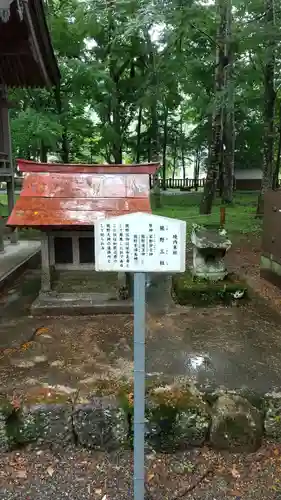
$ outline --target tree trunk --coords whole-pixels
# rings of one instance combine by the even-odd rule
[[[184,141],[183,124],[183,116],[181,112],[180,131],[181,129],[181,150],[182,168],[184,183],[185,186],[186,171],[185,164],[185,154]]]
[[[151,161],[151,138],[149,134],[148,139],[147,155],[147,160],[149,164]],[[150,135],[150,130],[149,133]]]
[[[61,95],[61,90],[59,85],[55,90],[55,96],[57,112],[59,117],[59,120],[61,124],[63,130],[61,138],[61,153],[60,151],[61,158],[63,163],[69,163],[69,150],[68,133],[67,124],[64,117],[63,116],[63,107]]]
[[[176,168],[176,159],[174,156],[173,161],[173,165],[172,176],[173,182],[175,178]]]
[[[114,132],[114,136],[112,142],[112,155],[114,159],[114,164],[122,164],[122,136],[121,129],[120,108],[118,84],[119,82],[115,81],[116,87],[116,102],[113,110],[112,117],[112,125]]]
[[[172,177],[174,181],[175,177],[175,176],[177,164],[177,157],[178,145],[177,136],[175,139],[173,153],[173,166]]]
[[[162,168],[162,175],[163,185],[163,189],[166,190],[166,153],[167,149],[168,129],[168,108],[165,108],[164,111],[164,125],[163,144],[163,150],[162,163],[163,161]]]
[[[69,149],[68,134],[67,127],[65,126],[63,126],[62,140],[61,153],[62,162],[65,163],[69,163]]]
[[[146,34],[147,45],[149,57],[149,61],[151,80],[151,85],[154,96],[152,103],[150,107],[150,114],[151,124],[149,132],[149,139],[150,143],[149,152],[149,161],[155,162],[159,162],[159,141],[158,118],[157,108],[158,100],[158,81],[156,63],[155,57],[156,53],[156,50],[153,44],[148,30]],[[161,194],[159,182],[159,177],[156,173],[153,180],[154,208],[161,208]]]
[[[139,108],[138,116],[138,120],[136,130],[137,137],[136,152],[136,163],[140,163],[141,153],[141,134],[142,116],[142,105],[140,105]]]
[[[176,146],[175,149],[173,157],[173,163],[172,176],[173,182],[175,178],[176,166],[176,148],[177,150]]]
[[[264,211],[264,195],[267,190],[272,188],[273,178],[274,141],[275,137],[274,125],[275,105],[276,94],[275,91],[275,55],[276,43],[274,35],[272,33],[275,26],[274,0],[264,0],[265,17],[266,27],[272,32],[267,34],[266,43],[264,77],[264,133],[263,168],[263,173],[261,189],[258,201],[257,210],[257,216],[262,216]]]
[[[273,183],[272,188],[276,190],[279,186],[279,177],[281,161],[281,103],[280,101],[279,110],[279,123],[278,130],[279,134],[278,139],[278,145],[276,161],[275,166],[273,179]]]
[[[152,162],[159,162],[159,150],[158,131],[158,127],[157,104],[156,100],[151,107],[151,119],[150,142],[150,156]],[[161,194],[159,176],[157,172],[153,180],[154,205],[154,208],[161,208]]]
[[[224,75],[225,57],[224,52],[226,29],[226,16],[227,10],[225,0],[217,0],[217,15],[218,21],[216,59],[215,80],[215,104],[212,119],[212,135],[210,153],[208,160],[208,164],[206,180],[200,206],[200,214],[210,214],[211,212],[216,190],[220,168],[222,145],[222,125],[223,117],[221,99],[222,99],[221,95],[224,84]]]
[[[46,147],[43,141],[41,141],[40,156],[40,162],[45,163],[47,163],[47,157],[48,151],[48,147]]]
[[[109,73],[113,84],[112,89],[108,115],[108,120],[114,132],[110,146],[111,154],[115,164],[122,164],[122,155],[123,137],[121,119],[120,113],[121,109],[120,86],[120,79],[124,69],[119,67],[118,66],[118,61],[112,56],[111,47],[116,35],[116,25],[115,16],[116,2],[113,0],[108,0],[107,5],[107,11],[108,49],[109,53],[108,60]]]
[[[150,141],[151,147],[151,162],[155,162],[159,161],[159,150],[158,129],[158,123],[157,108],[157,104],[156,102],[152,105],[151,110],[151,122],[150,137],[151,143]]]
[[[198,191],[198,185],[200,169],[200,154],[199,149],[197,149],[195,155],[194,175],[194,185],[195,191]]]
[[[233,20],[232,13],[232,0],[228,0],[227,23],[226,56],[227,63],[225,78],[227,94],[227,106],[225,114],[224,131],[224,141],[225,145],[224,158],[224,176],[223,183],[222,202],[226,204],[232,203],[233,199],[233,189],[234,167],[235,139],[235,120],[234,97],[234,84],[233,80],[234,76],[233,68],[234,64],[234,58],[232,34],[232,24]]]
[[[185,154],[183,146],[182,146],[181,150],[182,162],[182,166],[183,178],[185,181],[186,176],[186,172],[185,159]]]

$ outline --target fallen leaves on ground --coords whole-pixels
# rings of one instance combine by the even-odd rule
[[[21,469],[17,471],[16,472],[15,474],[16,478],[23,479],[27,479],[28,475],[27,477],[27,471],[25,469]]]
[[[27,349],[32,348],[30,347],[34,344],[33,343],[32,341],[24,343],[20,346],[20,348],[22,351],[26,351]]]
[[[231,474],[234,479],[238,479],[240,478],[240,474],[237,469],[235,464],[234,464],[231,470]]]
[[[35,332],[35,336],[38,336],[44,333],[50,332],[49,331],[49,329],[45,327],[39,327],[41,328],[37,328]]]
[[[52,477],[54,473],[54,471],[53,467],[49,466],[47,469],[47,472],[50,477]]]
[[[205,447],[177,453],[165,454],[156,453],[146,456],[147,474],[146,478],[147,490],[153,500],[173,500],[186,499],[201,500],[205,498],[220,498],[248,500],[273,500],[274,495],[280,492],[280,467],[281,445],[265,443],[259,451],[250,455],[223,453],[216,452]],[[54,454],[45,448],[39,455],[37,450],[23,451],[0,455],[1,466],[0,489],[4,486],[17,494],[20,488],[31,488],[36,478],[49,478],[50,483],[67,487],[69,491],[79,483],[78,488],[85,500],[110,500],[119,498],[117,493],[122,490],[122,499],[128,498],[127,493],[132,491],[133,473],[133,452],[120,450],[111,454],[90,452],[83,450],[69,450],[60,454]]]

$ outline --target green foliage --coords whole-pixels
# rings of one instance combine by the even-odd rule
[[[208,148],[210,141],[210,118],[215,105],[213,80],[215,67],[216,31],[215,7],[213,3],[196,0],[121,0],[117,2],[98,0],[47,0],[47,14],[53,43],[62,75],[60,92],[41,90],[19,90],[11,92],[11,97],[19,106],[11,111],[14,155],[38,159],[47,154],[60,160],[88,162],[145,161],[166,156],[166,175],[171,177],[182,164],[190,165],[197,154],[202,170],[206,165]],[[235,55],[234,71],[236,138],[235,164],[240,168],[262,167],[263,109],[263,70],[265,62],[265,39],[274,37],[279,47],[281,38],[281,10],[276,6],[276,27],[272,32],[264,22],[264,0],[233,0],[234,17],[233,40]],[[280,50],[276,60],[277,101],[280,102]],[[219,100],[226,98],[222,93]]]
[[[61,134],[61,127],[57,120],[55,114],[41,111],[37,111],[29,107],[19,112],[12,121],[12,136],[17,139],[17,149],[20,151],[25,151],[27,144],[30,151],[36,151],[40,148],[42,143],[51,150],[56,149],[56,144]]]

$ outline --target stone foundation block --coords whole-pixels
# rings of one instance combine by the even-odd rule
[[[113,449],[127,443],[129,431],[127,418],[124,410],[120,406],[118,402],[115,398],[107,397],[97,397],[87,404],[80,404],[76,405],[73,415],[73,424],[78,443],[88,448],[104,450]]]
[[[147,440],[154,449],[167,450],[171,450],[203,445],[206,440],[210,426],[211,420],[209,408],[195,389],[189,386],[184,388],[166,386],[168,387],[155,389],[148,397],[147,423],[146,428]]]
[[[260,446],[263,432],[262,414],[245,399],[236,395],[225,394],[219,397],[213,408],[212,423],[210,433],[210,443],[214,448],[221,449],[227,449],[238,452],[243,451],[253,452]]]
[[[10,442],[7,434],[6,423],[6,419],[4,415],[0,413],[0,452],[5,452],[9,450],[9,448]]]
[[[265,415],[264,424],[265,436],[280,442],[281,440],[281,394],[279,394],[278,397],[269,397],[265,399]]]
[[[5,398],[0,397],[0,452],[4,452],[8,451],[10,447],[11,441],[8,428],[7,423],[12,415],[13,415],[14,409],[10,402]]]
[[[14,437],[17,443],[22,444],[33,443],[51,445],[52,447],[59,446],[66,446],[73,441],[72,422],[72,409],[71,405],[65,404],[38,404],[28,407],[24,407],[21,412],[19,418],[19,424],[15,432],[15,436]]]

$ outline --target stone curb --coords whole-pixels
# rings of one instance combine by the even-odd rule
[[[14,283],[14,282],[26,269],[31,268],[35,268],[39,265],[40,261],[41,248],[40,250],[40,248],[36,250],[35,250],[33,254],[29,255],[26,259],[18,264],[7,272],[5,275],[1,276],[0,281],[0,290],[2,290],[6,287]]]
[[[281,441],[281,393],[272,393],[261,397],[251,394],[242,395],[236,392],[219,391],[211,393],[201,393],[191,386],[173,385],[149,389],[147,394],[145,431],[147,449],[169,452],[194,446],[209,445],[216,449],[226,449],[237,452],[242,451],[252,452],[258,449],[264,437]],[[75,445],[97,450],[110,450],[115,448],[132,446],[133,438],[133,402],[131,392],[116,396],[103,396],[93,397],[85,401],[75,401],[49,402],[44,401],[31,404],[16,405],[7,398],[0,398],[0,451],[6,451],[27,445],[56,447],[60,448]]]

